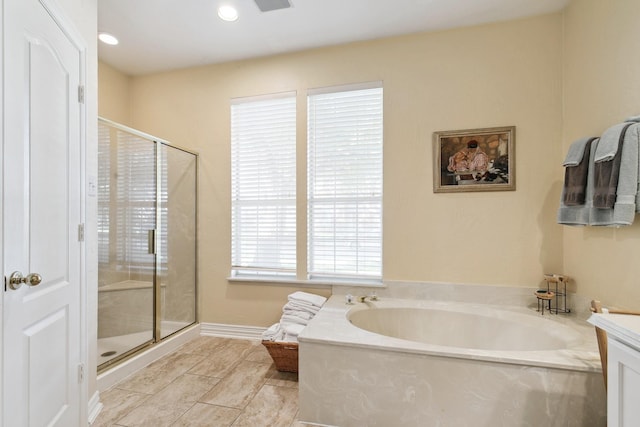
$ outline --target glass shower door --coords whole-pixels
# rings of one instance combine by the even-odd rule
[[[98,218],[99,247],[98,298],[98,364],[102,365],[154,340],[154,288],[156,260],[153,251],[153,234],[156,227],[156,143],[119,129],[99,123]]]
[[[196,321],[196,210],[196,197],[197,193],[196,182],[196,155],[171,146],[159,144],[161,169],[159,183],[160,192],[159,227],[157,250],[158,254],[158,275],[160,296],[157,300],[156,312],[160,313],[156,328],[159,337],[164,338]]]

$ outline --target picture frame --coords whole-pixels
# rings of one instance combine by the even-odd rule
[[[433,171],[434,175],[433,188],[434,193],[496,191],[512,191],[516,190],[515,173],[515,126],[498,127],[434,132],[433,136],[434,154],[434,162]]]

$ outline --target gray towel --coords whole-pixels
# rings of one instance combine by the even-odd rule
[[[600,140],[594,161],[596,162],[600,162],[613,160],[618,150],[618,145],[620,141],[620,135],[623,129],[627,127],[630,123],[621,123],[615,125],[604,131],[600,138]]]
[[[616,153],[612,160],[598,162],[597,156],[603,141],[602,136],[596,152],[596,160],[593,172],[594,174],[594,189],[593,204],[595,208],[604,208],[608,209],[613,208],[616,200],[617,190],[620,173],[620,168],[625,137],[627,130],[633,123],[624,123],[617,136],[618,140],[616,144]],[[610,133],[608,136],[609,140],[613,137]]]
[[[577,140],[571,144],[568,151],[562,166],[568,167],[577,166],[582,162],[585,155],[585,149],[588,154],[588,149],[586,149],[587,143],[593,140],[593,137],[585,137]]]
[[[582,226],[589,225],[591,211],[593,204],[593,171],[595,154],[599,141],[597,137],[591,144],[589,156],[586,192],[584,205],[567,206],[564,202],[566,188],[563,188],[563,193],[561,197],[560,206],[557,213],[557,222],[560,224],[574,226]]]
[[[633,122],[640,123],[640,115],[636,116],[632,116],[625,119],[625,122]]]
[[[602,209],[594,207],[591,211],[589,223],[592,225],[605,226],[622,226],[631,225],[635,219],[635,215],[640,209],[640,193],[638,190],[640,182],[640,124],[634,124],[627,129],[621,149],[621,161],[620,165],[615,204],[612,209]]]
[[[575,166],[566,167],[565,172],[563,200],[565,205],[570,206],[583,205],[585,202],[587,182],[588,178],[589,158],[592,141],[598,138],[584,138],[572,143],[573,148],[577,143],[582,152],[582,156],[578,164]],[[582,142],[586,139],[586,143]]]

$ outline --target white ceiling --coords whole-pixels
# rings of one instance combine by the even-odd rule
[[[110,47],[99,42],[99,59],[131,76],[175,69],[269,55],[318,47],[426,31],[431,31],[507,20],[560,11],[570,0],[290,0],[294,7],[262,13],[253,0],[98,0],[98,30],[112,33],[120,39],[120,45]],[[240,18],[235,22],[223,22],[217,16],[216,8],[222,4],[233,4],[239,11]]]

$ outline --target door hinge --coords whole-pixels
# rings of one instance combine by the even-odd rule
[[[84,366],[83,364],[79,364],[78,367],[78,383],[83,383],[84,379]]]
[[[84,242],[85,234],[84,224],[79,224],[78,227],[78,241],[80,242]]]
[[[79,85],[78,88],[78,102],[82,104],[84,104],[85,94],[85,89],[84,85]]]

